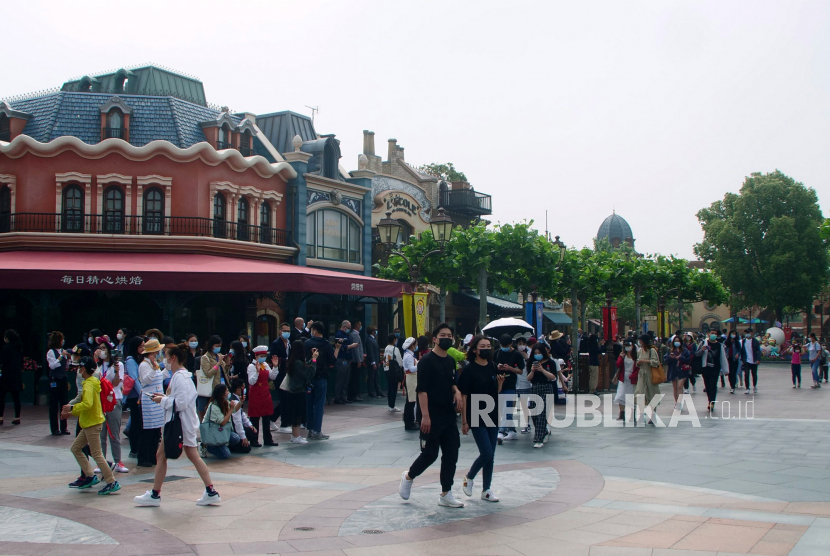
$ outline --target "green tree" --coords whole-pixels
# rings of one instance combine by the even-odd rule
[[[426,164],[418,168],[423,172],[437,177],[440,179],[452,182],[457,181],[468,181],[465,174],[455,169],[453,163],[449,162],[445,164],[435,163]]]
[[[488,273],[493,258],[496,244],[494,231],[487,228],[486,223],[481,221],[472,226],[453,231],[451,242],[453,246],[453,254],[456,258],[455,263],[458,267],[461,280],[467,284],[473,286],[480,298],[479,313],[479,326],[483,328],[487,322],[487,307]]]
[[[504,294],[520,292],[526,300],[534,289],[544,297],[551,297],[556,291],[554,285],[556,281],[559,252],[545,237],[532,227],[532,221],[495,226],[493,237],[495,253],[489,269],[489,286],[492,291]]]
[[[754,173],[747,177],[738,195],[727,193],[724,198],[699,211],[697,215],[704,232],[704,240],[695,246],[695,253],[702,259],[708,262],[727,288],[734,292],[743,291],[743,302],[773,308],[779,320],[783,320],[785,307],[808,307],[827,280],[828,272],[828,259],[827,240],[822,238],[820,231],[823,219],[815,192],[777,170],[769,174]]]

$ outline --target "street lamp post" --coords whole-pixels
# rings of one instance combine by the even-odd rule
[[[440,248],[426,253],[416,265],[415,261],[411,261],[401,252],[394,249],[398,243],[398,237],[403,227],[397,220],[391,218],[391,211],[386,212],[386,217],[379,222],[377,227],[380,235],[380,242],[390,255],[396,255],[402,258],[407,265],[412,293],[412,314],[411,329],[413,337],[417,334],[417,322],[415,296],[416,289],[421,275],[422,266],[425,260],[432,255],[443,253],[446,245],[450,239],[455,224],[450,217],[445,214],[443,208],[439,208],[436,215],[430,221],[430,227],[434,239]]]

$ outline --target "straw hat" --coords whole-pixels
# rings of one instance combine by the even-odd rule
[[[144,349],[143,353],[147,354],[152,353],[156,353],[162,350],[165,346],[165,344],[160,344],[158,340],[153,338],[144,343]]]
[[[551,341],[555,341],[562,337],[563,335],[562,333],[557,330],[555,330],[549,335],[548,339]]]

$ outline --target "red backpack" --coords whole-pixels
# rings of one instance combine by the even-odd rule
[[[111,382],[105,378],[101,378],[100,381],[101,389],[100,396],[102,409],[103,413],[109,413],[115,408],[116,400],[114,392],[114,388]]]

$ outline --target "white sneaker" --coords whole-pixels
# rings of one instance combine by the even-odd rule
[[[308,440],[300,436],[293,437],[292,435],[292,438],[290,442],[296,444],[308,444]]]
[[[499,502],[499,498],[493,493],[491,489],[490,489],[483,491],[481,494],[481,499],[490,502]]]
[[[549,438],[551,437],[551,433],[548,429],[542,440],[543,444],[548,442]]]
[[[446,507],[460,508],[464,507],[464,503],[457,500],[453,495],[452,491],[448,491],[446,495],[439,495],[438,505]]]
[[[92,472],[96,474],[101,473],[101,471],[100,467],[94,467],[96,468]]]
[[[541,448],[543,447],[543,443],[539,442],[538,442],[533,445],[534,448]]]
[[[733,388],[734,389],[730,389],[730,394],[734,394],[735,393],[735,389]]]
[[[750,390],[748,387],[745,391],[745,394],[750,394]]]
[[[115,472],[124,473],[128,473],[129,469],[124,466],[121,462],[119,462],[115,465],[114,470]]]
[[[497,435],[497,444],[500,445],[502,444],[504,439],[504,435],[503,434],[499,432]]]
[[[392,413],[396,413],[401,411],[400,409],[396,407],[391,407],[393,408],[388,408],[388,412]]]
[[[134,501],[138,506],[155,507],[160,506],[160,497],[156,498],[152,497],[152,491],[148,490],[142,495],[134,497]]]
[[[474,483],[474,479],[470,479],[465,476],[463,480],[463,484],[462,488],[465,495],[471,498],[473,491]]]
[[[279,428],[276,422],[271,422],[270,425],[270,431],[273,432],[278,432],[279,430]]]
[[[407,472],[403,472],[401,478],[399,489],[399,494],[403,500],[409,500],[413,481],[411,480],[406,479]]]
[[[685,394],[689,394],[689,389],[684,389],[683,392]]]
[[[513,431],[510,431],[505,438],[505,440],[516,440],[518,437],[517,433]]]
[[[291,434],[292,432],[292,428],[290,427],[279,427],[277,431],[277,432],[285,434]]]
[[[205,506],[217,504],[221,502],[221,498],[218,493],[214,491],[213,495],[208,494],[206,490],[200,499],[195,502],[199,506]]]
[[[694,393],[695,391],[695,394],[697,390],[696,389],[696,385],[693,385],[692,389]]]

